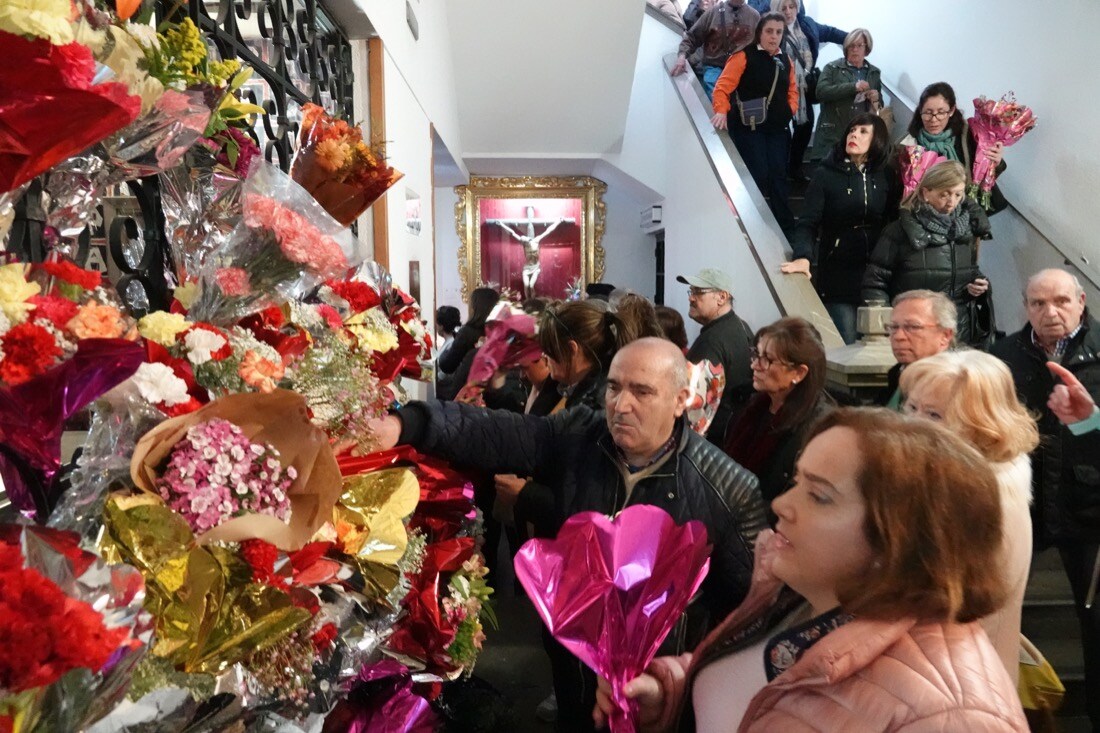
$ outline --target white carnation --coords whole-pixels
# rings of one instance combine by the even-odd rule
[[[197,366],[211,360],[212,354],[227,344],[227,340],[221,335],[205,329],[194,328],[188,332],[183,341],[188,351],[188,358],[191,363]]]
[[[171,368],[164,364],[158,363],[142,363],[131,379],[143,398],[152,404],[163,404],[167,407],[187,402],[189,398],[186,383],[174,374]]]

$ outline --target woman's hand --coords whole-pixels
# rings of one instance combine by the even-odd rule
[[[966,286],[969,294],[974,298],[981,296],[989,290],[989,281],[984,278],[977,278]]]
[[[722,113],[716,113],[711,119],[712,124],[716,130],[727,130],[727,115]]]
[[[871,89],[866,90],[866,99],[873,103],[878,103],[880,100],[880,94],[877,90]]]
[[[993,146],[985,150],[985,155],[995,168],[1000,165],[1003,159],[1003,155],[1004,147],[1003,143],[998,142]]]
[[[670,71],[670,76],[677,76],[683,74],[687,68],[687,60],[685,56],[679,56],[676,62]]]
[[[799,258],[789,262],[780,264],[780,272],[787,274],[803,274],[809,278],[812,277],[810,270],[810,261],[806,258]]]
[[[855,83],[855,87],[858,92],[865,92],[870,88],[869,83],[865,80],[861,80]]]
[[[656,678],[644,673],[627,683],[624,690],[626,697],[637,701],[639,707],[637,721],[639,728],[655,725],[660,718],[664,703],[664,694]],[[605,727],[614,707],[610,684],[606,679],[601,676],[598,679],[596,706],[593,711],[593,718],[596,728],[600,729]]]

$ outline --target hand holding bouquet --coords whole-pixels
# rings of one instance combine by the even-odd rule
[[[917,145],[902,146],[901,163],[902,180],[904,189],[903,198],[917,190],[924,175],[931,167],[946,160],[944,156]]]
[[[299,148],[291,167],[291,176],[317,200],[331,216],[345,226],[349,225],[404,175],[387,165],[380,146],[371,147],[364,141],[361,129],[330,116],[319,106],[307,103],[303,108],[304,115],[299,135]]]
[[[972,179],[981,192],[982,205],[988,207],[991,192],[996,181],[996,169],[986,152],[998,144],[1012,146],[1037,125],[1037,121],[1030,107],[1017,103],[1011,92],[996,101],[982,96],[974,100],[975,112],[968,122],[977,143],[972,172]]]

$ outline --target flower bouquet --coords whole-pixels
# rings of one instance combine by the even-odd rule
[[[497,371],[510,369],[536,361],[543,354],[536,336],[537,322],[534,317],[508,304],[504,304],[494,309],[486,323],[486,338],[473,360],[467,381],[454,400],[484,407],[484,390]]]
[[[158,497],[186,520],[200,543],[261,538],[284,550],[300,550],[329,517],[341,491],[339,471],[326,436],[310,423],[304,400],[292,392],[277,390],[268,394],[239,394],[221,398],[196,411],[163,422],[139,440],[131,460],[131,478],[138,488]]]
[[[705,435],[717,411],[725,386],[724,366],[712,364],[709,360],[704,359],[697,363],[689,363],[689,387],[690,391],[685,412],[686,418],[691,428],[700,435]]]
[[[977,142],[972,171],[972,178],[980,194],[980,203],[986,208],[990,206],[991,193],[996,180],[996,170],[985,153],[999,143],[1007,147],[1013,145],[1037,125],[1037,120],[1031,109],[1016,102],[1015,98],[1010,92],[996,101],[982,96],[974,100],[975,113],[967,122]]]
[[[381,146],[370,146],[365,142],[360,128],[329,116],[321,107],[307,103],[303,108],[303,116],[299,137],[299,147],[291,166],[291,176],[317,200],[331,216],[345,226],[349,225],[404,175],[386,164]]]
[[[567,519],[555,540],[531,540],[524,545],[515,559],[516,574],[552,635],[587,665],[610,681],[615,708],[610,717],[610,729],[618,733],[637,730],[633,719],[636,703],[626,698],[623,686],[644,671],[707,574],[710,550],[703,524],[695,520],[679,526],[663,509],[648,505],[631,505],[613,520],[594,512],[583,512]]]
[[[67,17],[61,16],[47,27],[11,28],[7,22],[0,23],[0,44],[5,50],[5,63],[0,66],[0,143],[0,193],[10,191],[71,156],[114,133],[133,121],[140,113],[141,99],[131,94],[125,84],[103,80],[111,75],[99,75],[91,50],[75,41]],[[27,24],[46,13],[12,12],[6,17],[17,24]]]
[[[326,213],[314,199],[292,180],[272,165],[264,163],[255,166],[246,182],[243,194],[243,218],[223,249],[208,258],[200,274],[201,293],[189,312],[191,319],[226,324],[284,300],[291,300],[327,279],[340,276],[363,260],[366,255],[365,247]]]
[[[944,156],[917,145],[902,146],[901,163],[902,182],[904,187],[903,198],[908,196],[917,190],[924,175],[931,167],[946,160]]]
[[[123,698],[133,667],[144,654],[152,624],[149,615],[141,609],[145,595],[142,577],[133,567],[109,564],[80,548],[78,535],[45,528],[0,524],[0,723],[0,731],[81,731],[111,710]]]

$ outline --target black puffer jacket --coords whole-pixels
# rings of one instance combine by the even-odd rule
[[[1040,446],[1032,453],[1033,493],[1032,510],[1036,549],[1064,542],[1100,542],[1100,432],[1094,431],[1077,437],[1058,421],[1046,405],[1054,386],[1053,378],[1046,366],[1047,356],[1032,343],[1032,329],[1028,324],[1024,329],[996,342],[989,351],[1005,362],[1011,370],[1020,399],[1031,412],[1039,414]],[[1081,381],[1094,400],[1100,402],[1100,325],[1086,312],[1083,319],[1084,326],[1068,346],[1061,363]]]
[[[398,413],[402,418],[401,442],[451,461],[498,473],[525,474],[554,489],[563,517],[587,510],[613,515],[628,504],[651,504],[665,509],[678,524],[693,519],[703,522],[713,547],[710,571],[703,585],[701,602],[709,617],[695,616],[692,622],[712,626],[740,603],[749,588],[753,562],[753,543],[758,532],[767,526],[757,478],[687,427],[682,418],[677,425],[681,438],[675,454],[652,475],[639,481],[627,499],[615,449],[602,412],[578,407],[543,418],[480,409],[456,403],[412,402]],[[698,628],[688,634],[698,639]]]
[[[872,251],[884,226],[897,217],[901,190],[900,181],[894,167],[881,165],[872,170],[856,168],[846,157],[838,162],[830,155],[814,173],[806,193],[804,208],[792,241],[793,259],[808,258],[816,267],[813,282],[823,302],[860,304],[862,279]]]

